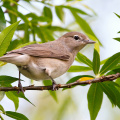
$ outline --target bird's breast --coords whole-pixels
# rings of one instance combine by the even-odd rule
[[[60,76],[66,72],[69,68],[71,65],[73,61],[74,60],[66,61],[65,61],[57,59],[47,58],[43,58],[33,57],[30,62],[26,65],[24,66],[18,67],[21,73],[25,76],[31,79],[36,80],[43,80],[50,79],[49,76],[53,77],[51,78],[56,78]],[[47,74],[46,72],[47,70]]]

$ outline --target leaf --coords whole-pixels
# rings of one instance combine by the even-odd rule
[[[120,52],[119,52],[115,54],[108,59],[102,67],[100,71],[100,73],[101,75],[105,73],[109,70],[111,69],[116,65],[117,65],[120,60]]]
[[[107,58],[103,60],[100,62],[100,65],[105,64],[105,62],[110,58]]]
[[[117,78],[115,82],[116,83],[119,85],[120,85],[120,78]],[[120,87],[117,87],[117,88],[120,93]]]
[[[47,28],[53,31],[60,31],[58,32],[66,31],[70,32],[70,30],[69,29],[57,26],[50,26]]]
[[[51,95],[56,102],[58,101],[56,91],[53,91],[49,90],[50,95]],[[52,84],[51,80],[44,80],[43,83],[45,86],[49,85],[53,85]]]
[[[2,10],[0,6],[0,33],[4,28],[5,30],[6,25],[6,21],[4,16],[4,12]]]
[[[97,15],[95,11],[87,5],[82,3],[80,4],[82,5],[87,9],[94,13],[94,15]]]
[[[54,40],[53,34],[49,29],[43,28],[42,27],[42,31],[45,31],[43,33],[46,39],[52,41]],[[46,35],[46,33],[47,33],[47,34]]]
[[[18,92],[14,91],[11,92],[17,97],[22,98],[29,102],[30,103],[34,106],[35,106],[29,99],[25,97],[23,93],[21,91],[18,95]]]
[[[57,15],[59,19],[63,22],[64,18],[64,12],[61,6],[55,6],[55,10]]]
[[[113,13],[119,18],[120,18],[120,15],[116,14],[118,13]]]
[[[54,40],[53,34],[50,30],[45,28],[46,27],[34,27],[34,29],[40,39],[41,39],[42,43],[47,42],[50,40],[50,41]],[[47,34],[46,35],[46,33],[47,33]]]
[[[6,113],[2,105],[0,105],[0,112],[1,110],[3,114],[7,114]]]
[[[115,82],[110,81],[108,82],[104,82],[105,87],[110,90],[112,90],[113,94],[114,92],[115,98],[113,99],[116,99],[115,104],[113,101],[113,104],[118,106],[120,109],[120,91],[116,88],[119,88],[120,87],[118,83],[117,85]]]
[[[0,85],[3,86],[9,85],[14,82],[18,80],[19,79],[14,77],[3,75],[1,76],[0,77]]]
[[[82,81],[80,80],[85,77],[94,78],[93,76],[89,75],[78,75],[80,76],[76,76],[70,79],[66,84],[74,82],[78,80]]]
[[[75,19],[78,24],[81,28],[89,37],[90,38],[92,36],[97,39],[95,40],[98,41],[100,45],[102,45],[96,36],[87,22],[75,12],[71,11],[71,12]]]
[[[27,24],[25,24],[24,29],[24,36],[23,43],[28,43],[29,41],[29,33],[30,35],[29,29],[29,25]]]
[[[0,91],[0,101],[4,98],[5,92],[4,91]],[[0,87],[1,87],[1,86],[0,85]]]
[[[89,60],[91,59],[89,59],[84,55],[82,53],[78,52],[77,57],[80,61],[87,65],[91,68],[93,68],[93,65],[91,61]]]
[[[112,38],[114,39],[120,42],[120,38]]]
[[[0,34],[0,56],[2,56],[6,51],[9,45],[15,31],[20,21],[17,22],[4,29]]]
[[[4,120],[2,116],[0,115],[1,120]]]
[[[112,104],[116,105],[117,103],[116,97],[114,91],[110,88],[108,84],[105,84],[108,82],[103,82],[105,83],[99,83],[101,87],[101,88],[103,91],[107,96],[108,97]]]
[[[81,66],[73,65],[73,67],[72,65],[68,71],[69,72],[78,72],[89,71],[93,69],[89,67]]]
[[[44,16],[49,17],[51,20],[52,22],[52,12],[50,8],[45,6],[43,10],[43,12]]]
[[[83,81],[92,80],[94,78],[92,77],[93,78],[89,77],[83,77],[79,79],[79,81]]]
[[[7,91],[9,92],[6,92],[6,96],[11,100],[12,100],[15,106],[15,110],[16,112],[19,106],[19,101],[18,97],[16,97],[11,91]]]
[[[74,12],[79,13],[84,15],[88,15],[91,16],[89,14],[80,9],[74,7],[61,5],[60,7],[66,8]]]
[[[18,49],[28,45],[35,44],[39,44],[39,42],[33,41],[34,42],[30,42],[23,44],[21,44],[14,49]]]
[[[0,66],[6,65],[8,63],[0,61]]]
[[[96,49],[94,49],[93,60],[93,70],[95,75],[97,75],[99,71],[100,65],[100,58],[99,54]]]
[[[13,6],[11,6],[11,2],[9,0],[8,1],[4,1],[2,6],[4,6],[5,8],[7,8],[8,14],[10,19],[10,22],[12,25],[13,23],[17,22],[17,5],[16,4],[14,4],[14,7]],[[14,3],[15,3],[15,2]]]
[[[26,116],[22,114],[17,112],[7,111],[6,110],[6,115],[17,120],[29,120]]]
[[[80,80],[81,82],[82,78],[86,77],[93,78],[95,78],[93,76],[89,75],[78,75],[80,76],[76,76],[70,79],[66,84],[72,83],[78,80]],[[63,90],[70,89],[68,88],[63,88]],[[74,87],[76,86],[72,86],[72,88]]]
[[[99,111],[100,110],[103,98],[103,92],[101,88],[100,87],[99,83],[95,83],[91,85],[88,92],[87,96],[88,102],[88,107],[90,114],[91,120],[95,120]]]
[[[16,39],[12,41],[11,41],[9,46],[7,50],[8,51],[10,51],[16,48],[20,45],[22,44],[22,40],[18,40]]]
[[[42,32],[42,28],[38,27],[34,27],[34,29],[37,35],[41,40],[42,43],[48,42],[48,41],[45,36],[43,30]]]

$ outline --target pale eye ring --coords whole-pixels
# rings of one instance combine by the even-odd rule
[[[78,35],[74,35],[74,39],[77,40],[79,39],[79,36]]]

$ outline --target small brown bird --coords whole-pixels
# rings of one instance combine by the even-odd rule
[[[58,77],[65,73],[70,67],[72,64],[74,60],[76,55],[82,48],[88,44],[92,44],[96,42],[89,40],[87,36],[79,32],[70,32],[65,34],[59,38],[57,40],[45,43],[39,44],[34,44],[26,46],[16,50],[12,50],[12,51],[6,53],[4,56],[0,57],[0,61],[6,62],[14,64],[18,67],[19,71],[19,78],[18,87],[20,87],[21,91],[24,92],[20,81],[20,73],[29,78],[35,80],[44,80],[51,79],[52,81],[53,90],[56,90],[56,83],[53,79]]]

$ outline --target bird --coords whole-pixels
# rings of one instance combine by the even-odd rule
[[[51,79],[52,81],[52,89],[53,91],[57,89],[56,86],[57,85],[55,80],[54,79],[62,75],[67,72],[67,71],[70,67],[74,61],[76,54],[84,47],[88,44],[93,44],[96,42],[91,40],[86,36],[86,35],[80,32],[72,31],[74,32],[69,32],[65,34],[59,38],[53,41],[48,42],[39,44],[34,44],[28,45],[24,47],[7,52],[4,56],[0,57],[0,61],[1,61],[14,64],[16,65],[19,71],[19,75],[18,86],[22,92],[24,93],[24,92],[20,79],[20,74],[22,74],[28,78],[35,80],[47,80]]]

